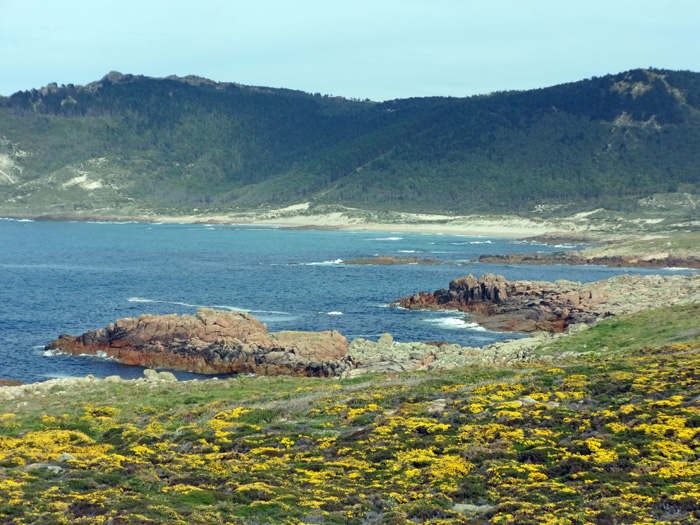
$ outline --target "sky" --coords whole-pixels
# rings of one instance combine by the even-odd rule
[[[86,85],[112,71],[156,77],[196,75],[220,82],[295,89],[315,93],[376,101],[423,96],[467,96],[497,91],[539,88],[642,67],[700,71],[700,0],[294,0],[0,0],[0,96],[53,83]]]

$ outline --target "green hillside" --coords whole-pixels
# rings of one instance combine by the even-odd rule
[[[531,91],[498,93],[464,98],[417,98],[376,103],[286,90],[217,83],[196,77],[158,79],[113,73],[87,86],[49,86],[0,98],[0,213],[55,213],[85,210],[233,210],[264,205],[277,206],[305,202],[400,210],[472,212],[527,211],[542,203],[574,204],[573,210],[600,205],[613,209],[629,207],[641,197],[670,192],[700,193],[700,73],[657,70],[638,70]]]

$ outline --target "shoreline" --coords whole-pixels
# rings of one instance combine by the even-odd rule
[[[276,217],[274,213],[255,216],[247,215],[165,215],[161,216],[149,215],[75,214],[71,213],[51,214],[4,214],[0,219],[22,221],[49,222],[100,222],[123,223],[247,226],[262,226],[293,230],[364,231],[395,233],[414,233],[511,238],[515,239],[536,236],[554,232],[579,233],[585,228],[575,228],[573,224],[565,223],[567,227],[562,228],[562,222],[539,221],[513,216],[447,216],[420,214],[401,214],[401,220],[386,222],[355,217],[339,212],[315,215],[295,214],[283,214]]]
[[[322,213],[309,213],[308,206],[298,205],[264,212],[244,212],[225,214],[158,215],[151,213],[114,214],[109,212],[40,214],[34,213],[0,213],[0,220],[63,222],[165,224],[262,227],[293,231],[341,231],[374,232],[390,234],[423,234],[474,237],[486,237],[528,241],[551,245],[570,243],[581,245],[576,251],[539,257],[520,253],[482,256],[482,262],[497,258],[502,262],[516,264],[590,264],[608,266],[697,268],[700,257],[700,235],[691,228],[681,232],[675,229],[649,231],[642,220],[629,220],[622,227],[619,219],[611,222],[590,221],[586,212],[554,219],[528,218],[512,215],[482,215],[454,216],[431,214],[414,214],[403,212],[389,212],[378,217],[377,213],[354,209]]]

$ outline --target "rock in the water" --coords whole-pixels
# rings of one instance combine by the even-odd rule
[[[343,261],[344,264],[351,265],[385,265],[408,264],[433,264],[438,265],[443,264],[443,261],[431,258],[421,259],[417,256],[413,257],[401,257],[382,255],[366,258],[359,258]]]
[[[348,341],[339,332],[288,332],[268,333],[266,326],[247,313],[222,311],[200,308],[195,315],[143,315],[138,318],[120,319],[103,329],[91,331],[79,336],[62,335],[45,348],[77,355],[84,354],[101,355],[117,359],[120,363],[155,368],[167,368],[205,374],[236,373],[274,375],[332,376],[339,374],[346,365],[337,361],[347,353]],[[145,377],[161,380],[175,380],[162,373],[146,370]]]
[[[441,289],[431,293],[420,292],[397,300],[395,304],[408,309],[456,309],[473,314],[478,322],[490,329],[502,331],[529,332],[541,331],[559,333],[581,324],[591,324],[608,316],[637,311],[642,309],[667,306],[680,302],[697,302],[700,298],[700,276],[621,275],[601,281],[584,284],[562,280],[553,282],[535,281],[508,281],[503,277],[486,273],[478,279],[471,275],[451,281],[448,289]]]
[[[696,269],[700,268],[700,259],[690,256],[676,256],[666,253],[660,253],[645,255],[613,255],[589,254],[585,252],[571,251],[573,252],[555,252],[547,254],[535,253],[522,254],[514,253],[503,255],[481,255],[477,262],[491,264],[513,264],[546,265],[558,264],[575,265],[601,265],[613,267],[643,267],[647,268],[660,267],[692,268]]]
[[[162,381],[171,382],[177,382],[177,379],[175,375],[170,372],[166,371],[162,371],[158,373],[158,379]]]
[[[0,387],[5,386],[17,386],[24,385],[22,381],[7,379],[0,379]]]

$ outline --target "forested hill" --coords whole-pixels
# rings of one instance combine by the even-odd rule
[[[620,207],[655,193],[677,192],[700,193],[700,73],[650,69],[631,71],[537,90],[504,92],[465,98],[411,98],[378,103],[286,90],[218,83],[196,77],[153,78],[113,73],[87,86],[49,86],[0,98],[0,213],[122,209],[167,210],[208,209],[225,210],[306,202],[402,210],[455,212],[529,210],[542,203],[573,203],[580,208],[594,206]]]

